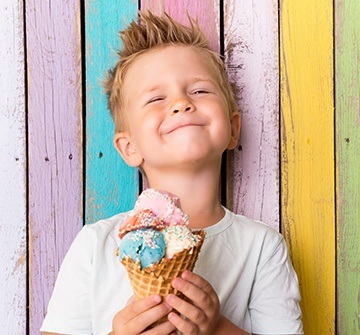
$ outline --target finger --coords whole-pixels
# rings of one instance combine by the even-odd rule
[[[135,329],[137,329],[139,333],[140,332],[152,325],[159,320],[164,317],[168,315],[168,314],[172,309],[172,307],[165,303],[161,303],[161,304],[155,306],[135,317],[132,321]]]
[[[168,318],[171,323],[184,335],[190,334],[192,335],[199,334],[199,329],[196,324],[195,324],[184,319],[175,313],[169,313]]]
[[[138,307],[140,300],[135,302],[131,305],[125,308],[115,315],[113,322],[113,329],[122,329],[123,333],[128,334],[138,334],[143,332],[146,330],[157,321],[167,315],[172,309],[169,305],[165,303],[161,303],[143,311],[142,305],[137,311],[141,310],[143,312],[137,314],[132,311]],[[128,316],[131,314],[131,317]]]
[[[207,317],[204,311],[196,306],[176,296],[176,295],[171,294],[166,297],[166,301],[170,306],[192,322],[198,325],[203,323],[206,321]]]
[[[164,335],[176,334],[175,329],[176,331],[176,327],[169,321],[166,321],[142,333],[142,335],[157,335],[164,334]]]
[[[202,290],[206,292],[210,295],[214,292],[213,288],[212,287],[209,282],[208,282],[203,278],[196,274],[190,271],[185,271],[181,274],[181,278],[193,284]]]
[[[152,295],[148,297],[143,299],[137,300],[136,302],[135,298],[132,303],[130,303],[131,297],[128,302],[127,306],[124,310],[124,314],[126,315],[126,320],[130,320],[146,311],[155,306],[161,303],[161,296],[157,295]]]
[[[129,297],[131,298],[127,301],[126,306],[128,306],[134,302],[136,301],[136,299],[134,295],[131,297]]]
[[[195,285],[194,283],[183,278],[177,277],[172,282],[172,286],[177,290],[184,294],[184,296],[191,300],[194,304],[202,309],[206,308],[207,306],[211,305],[215,302],[217,298],[216,294],[209,283],[202,279],[200,281],[196,279],[196,283],[201,285],[199,286]]]

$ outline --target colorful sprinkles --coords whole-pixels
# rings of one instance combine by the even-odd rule
[[[142,192],[137,200],[133,211],[126,220],[123,225],[119,230],[119,236],[121,240],[127,233],[132,232],[130,239],[135,242],[142,241],[143,244],[154,250],[160,247],[156,243],[157,236],[154,234],[163,234],[166,245],[165,258],[171,258],[176,253],[189,248],[196,246],[199,241],[198,237],[192,233],[188,226],[189,220],[189,216],[180,210],[180,203],[179,198],[169,193],[160,191],[155,189],[147,189]]]

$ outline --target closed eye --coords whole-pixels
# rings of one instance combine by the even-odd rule
[[[197,95],[203,94],[207,94],[211,92],[210,91],[202,89],[198,89],[200,90],[196,90],[192,92],[192,94]]]
[[[159,96],[161,97],[155,97],[149,100],[148,100],[146,104],[150,104],[155,102],[164,100],[166,98]]]

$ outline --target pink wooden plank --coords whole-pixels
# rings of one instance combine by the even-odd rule
[[[188,22],[187,17],[187,11],[193,18],[197,19],[204,32],[209,39],[212,48],[218,52],[220,49],[220,38],[219,3],[215,0],[195,0],[197,1],[189,0],[180,1],[176,0],[141,0],[141,9],[151,9],[152,13],[158,14],[165,11],[176,20],[185,24],[185,26]]]
[[[168,13],[172,18],[186,25],[188,24],[188,14],[193,18],[197,20],[204,33],[209,40],[210,45],[213,50],[220,52],[220,22],[219,18],[220,16],[219,12],[220,8],[217,1],[199,0],[195,1],[189,0],[180,1],[174,0],[141,0],[141,9],[150,9],[155,14],[159,15],[164,12]],[[143,189],[147,188],[148,184],[146,178],[143,179]]]
[[[278,2],[274,0],[243,1],[228,0],[224,1],[224,25],[226,58],[229,74],[239,88],[238,103],[242,118],[242,129],[238,148],[230,157],[228,165],[230,169],[229,184],[229,197],[234,211],[245,215],[251,218],[262,220],[278,230],[279,226],[279,143],[279,100],[278,39]]]
[[[65,3],[58,1],[44,1],[28,0],[26,4],[26,22],[28,69],[28,103],[29,197],[29,206],[30,298],[30,334],[39,334],[39,329],[46,311],[46,307],[63,257],[74,237],[82,226],[82,147],[81,92],[80,17],[80,1],[70,0]]]
[[[27,258],[26,249],[26,146],[25,141],[26,137],[25,122],[26,118],[25,107],[25,87],[24,78],[23,1],[17,0],[1,0],[0,5],[0,34],[1,38],[0,47],[0,170],[0,301],[0,333],[26,335],[26,298],[27,294],[26,279]]]

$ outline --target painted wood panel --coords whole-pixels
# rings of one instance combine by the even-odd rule
[[[317,1],[306,0],[298,2],[283,0],[280,7],[281,21],[281,71],[281,183],[282,229],[290,248],[294,265],[299,277],[302,296],[303,319],[305,334],[335,334],[335,211],[334,188],[334,149],[333,48],[333,9],[332,2],[323,0]]]
[[[132,208],[138,194],[139,184],[139,176],[137,170],[126,165],[117,153],[113,145],[114,126],[107,107],[106,98],[103,89],[102,84],[108,70],[116,64],[117,58],[116,52],[120,46],[120,40],[117,33],[126,26],[137,14],[138,5],[136,1],[124,1],[116,0],[108,1],[94,0],[85,2],[86,81],[86,200],[85,217],[86,223],[92,223],[96,221],[113,215],[119,212],[128,210]]]
[[[72,241],[83,225],[82,214],[83,210],[82,189],[82,116],[80,33],[80,3],[75,0],[70,0],[65,3],[29,0],[26,4],[26,23],[28,88],[28,141],[29,163],[29,311],[29,335],[38,334],[61,262]]]
[[[309,1],[296,2],[287,0],[280,1],[280,13],[276,1],[195,0],[141,0],[141,6],[158,12],[165,10],[178,20],[186,22],[186,11],[198,18],[214,49],[224,51],[230,75],[240,88],[239,103],[243,118],[243,127],[238,149],[228,160],[228,204],[235,211],[266,222],[279,229],[279,208],[281,204],[281,230],[287,239],[300,282],[306,334],[345,335],[359,332],[360,245],[359,241],[360,201],[360,135],[359,26],[360,6],[357,0]],[[83,222],[83,192],[86,196],[86,219],[89,223],[132,207],[139,188],[138,173],[123,163],[112,146],[113,125],[107,110],[101,83],[108,68],[115,63],[119,41],[116,33],[135,17],[140,0],[114,1],[86,0],[84,13],[80,18],[80,0],[71,0],[66,2],[3,0],[0,5],[0,264],[4,270],[0,272],[0,328],[10,334],[39,334],[39,330],[62,258]],[[85,98],[80,92],[85,68],[81,63],[81,40],[84,41],[86,55],[86,114],[82,115],[82,104]],[[277,39],[280,31],[280,97]],[[25,84],[28,91],[28,117],[25,111]],[[83,173],[83,149],[86,145],[86,174]],[[85,140],[81,127],[86,118]],[[29,317],[27,321],[27,294],[29,299]],[[23,73],[26,65],[28,74],[27,83]],[[27,59],[25,63],[24,44],[26,39]],[[29,247],[27,255],[27,232],[29,236]],[[337,241],[337,263],[334,255]],[[85,30],[79,29],[82,19]],[[282,144],[279,149],[279,130]],[[335,218],[335,193],[337,214]]]
[[[165,11],[174,19],[187,25],[188,21],[187,17],[187,13],[198,21],[205,35],[206,35],[213,50],[220,52],[220,45],[221,41],[220,36],[220,0],[199,0],[195,1],[189,0],[180,1],[174,0],[141,0],[141,9],[149,9],[154,13],[159,15],[161,13]]]
[[[360,26],[359,22],[360,12],[360,3],[356,0],[337,0],[335,4],[335,35],[336,39],[335,46],[335,54],[336,126],[336,158],[337,192],[337,300],[338,335],[350,334],[360,334],[360,243],[359,239],[360,233],[360,48]]]
[[[215,51],[220,52],[221,48],[220,23],[220,5],[218,0],[211,1],[205,0],[200,0],[194,1],[188,0],[184,1],[170,0],[141,0],[141,9],[143,10],[150,9],[154,14],[159,15],[164,12],[168,13],[173,19],[186,25],[188,25],[188,14],[193,18],[197,20],[201,28],[208,39],[211,47]],[[148,184],[146,178],[144,178],[143,189],[147,188]]]
[[[228,166],[228,201],[234,212],[266,222],[274,228],[279,230],[279,94],[278,27],[278,2],[266,0],[254,1],[246,0],[242,1],[228,0],[224,2],[224,11],[225,55],[230,78],[236,85],[238,93],[238,104],[242,119],[242,128],[238,147],[229,155]]]
[[[25,93],[24,70],[24,47],[23,2],[18,0],[2,0],[0,4],[0,118],[0,249],[0,325],[1,333],[26,335],[26,302],[27,294],[26,277],[27,273],[26,216],[26,133]]]

